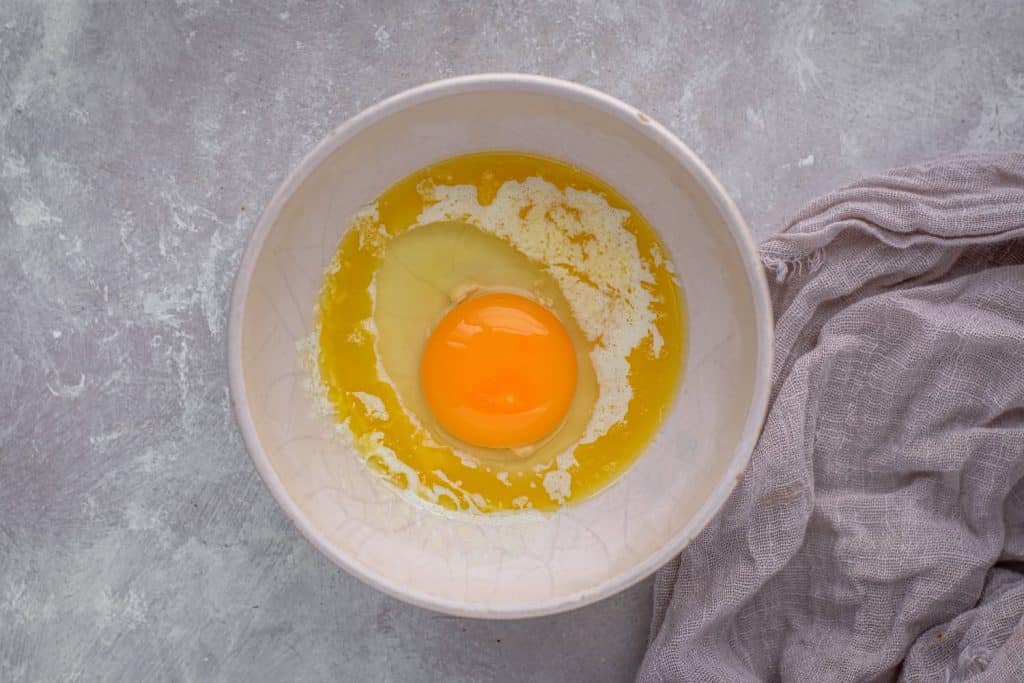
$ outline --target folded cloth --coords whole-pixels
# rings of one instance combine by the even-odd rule
[[[773,387],[767,420],[746,473],[723,509],[681,556],[658,572],[649,647],[638,675],[639,681],[1024,681],[1024,154],[960,156],[898,169],[854,184],[810,204],[760,250],[769,278],[776,324]]]

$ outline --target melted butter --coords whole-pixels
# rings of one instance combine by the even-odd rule
[[[532,508],[546,510],[590,496],[618,477],[643,450],[669,409],[680,378],[685,341],[683,300],[661,243],[639,213],[607,184],[570,165],[533,155],[495,152],[456,157],[428,167],[395,184],[370,208],[354,217],[326,276],[319,303],[316,366],[340,430],[375,470],[395,484],[445,508],[489,512]],[[538,450],[522,460],[527,466],[477,453],[440,436],[417,404],[414,367],[429,329],[410,329],[422,326],[421,311],[442,311],[451,301],[444,288],[436,285],[447,277],[466,285],[527,287],[569,319],[577,351],[596,361],[599,394],[622,398],[599,427],[576,439],[580,420],[557,434],[572,436],[576,443]],[[505,240],[497,248],[488,234],[468,241],[492,244],[469,254],[469,261],[492,266],[488,282],[478,283],[464,273],[452,276],[452,259],[421,259],[416,275],[423,286],[388,284],[388,293],[376,288],[391,240],[430,218],[466,222]],[[635,304],[617,319],[634,321],[628,340],[594,316],[605,306],[585,307],[607,281],[608,262],[620,252],[606,249],[595,266],[584,254],[587,245],[598,240],[597,230],[581,229],[579,210],[590,206],[615,220],[600,237],[607,243],[609,235],[630,245],[643,267],[623,281],[622,300]],[[560,230],[560,271],[542,260],[551,256],[535,239],[545,230]],[[524,277],[501,277],[508,263],[516,263]],[[631,346],[608,349],[616,332]],[[536,203],[546,203],[558,210],[530,213]],[[617,362],[618,370],[602,372],[600,366]],[[523,252],[507,258],[510,245]],[[513,225],[511,209],[522,221]],[[501,206],[500,214],[487,208]]]

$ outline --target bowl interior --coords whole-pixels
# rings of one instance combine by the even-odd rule
[[[592,93],[543,81],[470,81],[419,91],[371,110],[324,141],[276,195],[263,218],[241,269],[232,320],[238,358],[232,358],[234,395],[247,444],[268,486],[303,533],[333,560],[379,588],[417,604],[452,613],[495,617],[532,615],[572,608],[619,590],[649,574],[694,536],[729,493],[748,455],[764,406],[764,311],[756,312],[758,290],[750,259],[723,216],[726,201],[664,140],[669,136],[642,115]],[[434,161],[466,152],[499,149],[535,152],[575,163],[604,179],[628,197],[658,231],[672,255],[687,300],[689,347],[680,394],[659,435],[623,478],[597,496],[554,514],[495,517],[444,516],[416,507],[380,481],[331,437],[332,426],[314,415],[295,343],[310,334],[321,278],[351,214],[398,179]]]

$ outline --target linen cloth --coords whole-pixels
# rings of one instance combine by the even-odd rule
[[[901,168],[856,183],[811,203],[762,248],[776,322],[773,385],[768,417],[746,473],[723,509],[681,556],[658,572],[649,647],[638,675],[639,681],[1024,681],[1024,154],[959,156]]]

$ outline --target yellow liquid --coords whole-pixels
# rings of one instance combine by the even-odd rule
[[[685,314],[682,294],[666,261],[660,240],[638,211],[607,184],[576,167],[544,157],[511,152],[486,152],[452,158],[425,168],[396,183],[376,200],[376,217],[371,212],[355,217],[339,245],[334,266],[326,275],[318,306],[319,372],[338,420],[345,423],[368,464],[393,483],[449,509],[489,512],[522,509],[550,510],[592,495],[616,479],[645,448],[669,410],[680,379],[685,351]],[[431,202],[426,186],[472,185],[480,205],[488,205],[505,182],[539,177],[559,188],[594,192],[614,208],[630,212],[622,227],[635,237],[639,254],[654,278],[645,288],[653,295],[651,306],[663,346],[656,356],[649,336],[628,354],[628,381],[633,394],[624,418],[593,442],[576,444],[570,468],[571,494],[559,503],[544,487],[544,476],[556,467],[552,460],[556,448],[540,449],[526,458],[491,457],[444,438],[422,408],[414,373],[422,345],[430,331],[423,311],[445,308],[442,285],[463,278],[463,273],[444,272],[450,261],[424,258],[417,262],[419,287],[409,279],[391,278],[390,291],[376,290],[378,304],[385,301],[387,310],[375,312],[374,288],[387,252],[389,242],[417,225],[420,214]],[[463,262],[490,265],[484,272],[493,274],[487,285],[502,285],[500,273],[517,271],[506,285],[521,288],[534,273],[544,289],[552,286],[543,273],[547,265],[508,252],[509,245],[493,243],[498,238],[468,239]],[[579,355],[594,349],[573,324],[573,340]],[[418,249],[420,254],[447,246],[424,239]],[[553,308],[564,318],[566,306],[555,291]],[[395,286],[408,287],[408,296],[397,296]],[[587,263],[572,264],[585,276]],[[397,374],[385,378],[380,369]]]

